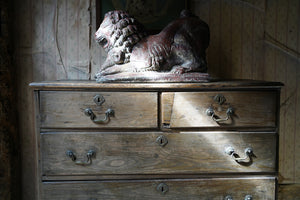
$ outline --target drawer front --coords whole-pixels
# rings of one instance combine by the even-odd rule
[[[120,181],[87,182],[75,182],[59,183],[51,182],[42,184],[42,200],[80,200],[84,199],[95,200],[105,199],[107,200],[126,199],[130,200],[135,199],[165,199],[176,200],[189,199],[193,200],[195,199],[212,200],[229,199],[229,195],[233,199],[246,199],[246,195],[251,195],[252,199],[275,200],[275,178],[260,178],[238,179],[232,178],[230,179],[207,179],[185,180],[159,180]]]
[[[276,112],[278,96],[276,92],[270,91],[249,91],[245,92],[241,91],[233,91],[231,92],[188,92],[162,93],[162,101],[161,105],[162,109],[162,124],[171,128],[190,127],[270,127],[276,127]]]
[[[246,133],[224,132],[191,132],[169,133],[139,133],[135,132],[131,133],[99,133],[95,132],[91,133],[41,133],[41,142],[42,174],[48,179],[55,176],[100,175],[106,175],[135,174],[139,175],[164,174],[190,174],[213,173],[225,173],[230,172],[234,173],[249,172],[276,172],[276,139],[277,135],[274,133]],[[250,147],[254,151],[251,155],[244,152]]]
[[[93,128],[97,127],[102,128],[150,128],[157,127],[157,93],[141,92],[142,93],[128,92],[82,92],[42,91],[40,94],[40,124],[42,128]]]

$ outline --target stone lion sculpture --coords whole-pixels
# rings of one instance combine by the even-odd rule
[[[207,24],[189,11],[183,10],[179,18],[169,24],[159,33],[155,35],[148,35],[144,28],[139,22],[124,11],[113,11],[106,13],[103,21],[95,34],[95,39],[104,49],[107,53],[107,58],[100,68],[99,72],[95,76],[98,82],[114,81],[118,80],[123,81],[132,81],[136,80],[145,81],[195,81],[204,80],[207,75],[206,49],[208,48],[210,37],[209,28]]]

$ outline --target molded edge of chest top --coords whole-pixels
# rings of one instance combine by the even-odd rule
[[[139,91],[143,90],[148,91],[157,91],[161,90],[166,91],[195,90],[226,90],[244,88],[242,89],[275,88],[279,89],[283,84],[279,82],[256,81],[252,80],[243,80],[221,81],[214,81],[203,83],[97,83],[94,81],[78,81],[71,80],[67,81],[55,81],[33,82],[28,85],[35,90],[87,90],[107,90],[111,91],[116,90],[116,91],[125,90],[134,90]]]

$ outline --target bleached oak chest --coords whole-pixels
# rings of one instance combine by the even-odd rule
[[[278,167],[278,125],[280,88],[282,84],[273,82],[241,81],[198,83],[133,83],[116,83],[102,84],[85,81],[58,81],[52,82],[31,83],[34,91],[36,110],[37,165],[38,193],[39,199],[48,200],[56,200],[145,199],[230,199],[260,199],[269,200],[276,199],[276,186]]]

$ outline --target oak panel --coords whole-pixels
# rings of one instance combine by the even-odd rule
[[[54,199],[58,200],[73,199],[71,200],[92,199],[104,199],[108,200],[113,199],[161,199],[180,200],[185,199],[192,200],[196,199],[215,200],[225,199],[225,197],[229,195],[234,199],[244,199],[246,195],[252,195],[252,199],[258,199],[271,200],[275,199],[275,180],[272,178],[257,178],[247,179],[229,178],[227,179],[204,179],[180,180],[176,179],[160,180],[147,180],[125,181],[78,182],[51,182],[47,182],[42,185],[43,189],[42,200],[50,200]],[[167,192],[163,193],[156,188],[162,183],[166,184],[168,188]]]
[[[145,93],[140,93],[132,92],[128,93],[124,92],[123,93],[97,92],[74,92],[52,91],[40,91],[40,117],[41,127],[46,128],[96,128],[94,127],[103,128],[121,128],[125,127],[144,128],[153,128],[157,127],[157,93],[153,92]],[[106,112],[109,108],[114,110],[114,116],[110,117],[111,119],[107,124],[95,124],[84,112],[86,108],[91,108],[97,118],[102,119],[104,118]],[[96,104],[93,99],[97,95],[102,95],[106,101],[100,106]]]
[[[247,92],[243,91],[238,92],[234,91],[230,92],[224,91],[218,92],[189,92],[162,93],[162,123],[170,126],[170,128],[189,127],[276,127],[277,97],[277,93],[273,91],[251,91]],[[231,118],[226,121],[220,122],[214,121],[206,112],[209,107],[213,108],[217,118],[224,119],[227,117],[226,112],[228,108],[232,108],[234,113]],[[225,97],[226,101],[221,105],[214,100],[215,96],[220,94]]]
[[[64,132],[62,133],[55,132],[51,133],[41,133],[41,140],[42,176],[89,175],[120,175],[137,174],[141,175],[158,174],[190,174],[213,173],[225,173],[264,172],[275,173],[276,169],[276,133],[268,133],[206,132],[182,132],[178,133],[142,132],[126,132],[118,133],[114,132],[108,133],[91,132],[87,133],[79,132]],[[239,163],[234,161],[231,156],[225,153],[225,147],[232,146],[240,157],[245,157],[244,150],[250,146],[253,150],[252,160],[247,160],[243,163]],[[90,165],[84,166],[77,165],[65,154],[68,150],[72,151],[76,156],[78,161],[87,161],[86,155],[89,150],[95,151],[95,155]],[[162,135],[167,138],[168,142],[165,146],[160,146],[157,138]]]
[[[300,200],[300,184],[280,184],[278,187],[278,199],[281,200]]]

